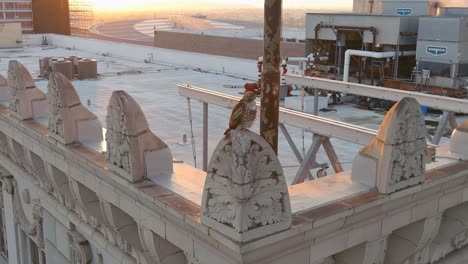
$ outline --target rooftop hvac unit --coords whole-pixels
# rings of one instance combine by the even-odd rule
[[[460,16],[436,16],[432,17],[419,17],[419,26],[417,50],[417,66],[419,71],[424,70],[431,70],[431,75],[426,84],[432,86],[458,89],[459,88],[464,88],[464,79],[461,77],[468,77],[468,18]]]
[[[444,7],[439,9],[439,16],[468,16],[468,8],[466,7]]]
[[[52,64],[53,62],[58,60],[58,59],[50,57],[46,57],[39,59],[40,76],[46,78],[48,78],[49,75],[52,70]]]
[[[82,57],[74,56],[69,56],[64,58],[66,59],[64,60],[72,62],[73,66],[73,75],[78,74],[78,62],[81,58]]]
[[[56,61],[52,63],[53,72],[58,72],[63,74],[67,79],[72,80],[73,78],[73,67],[72,62],[63,60],[59,61]]]
[[[382,14],[387,15],[412,16],[420,16],[427,15],[434,16],[438,14],[439,8],[452,7],[466,7],[466,0],[383,0],[382,5]],[[451,12],[455,15],[459,15],[465,11],[458,8],[458,10],[454,9],[448,11],[450,14],[444,14],[447,10],[440,10],[442,15],[450,15]]]
[[[93,79],[97,78],[97,61],[93,59],[86,59],[86,58],[78,61],[78,71],[79,79]]]

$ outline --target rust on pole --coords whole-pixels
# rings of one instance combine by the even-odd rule
[[[264,50],[262,76],[262,81],[261,85],[262,89],[260,121],[260,134],[272,147],[277,154],[278,149],[278,131],[279,109],[279,93],[281,73],[280,75],[281,51],[282,17],[282,0],[265,0],[264,11]]]

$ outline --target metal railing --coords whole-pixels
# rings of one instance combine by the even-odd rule
[[[354,83],[339,81],[313,77],[306,77],[298,75],[286,75],[285,79],[288,84],[294,84],[306,86],[313,88],[343,93],[346,93],[363,96],[394,101],[399,101],[405,97],[411,97],[417,100],[422,105],[441,110],[451,112],[468,114],[468,100],[421,93],[394,89],[369,85]]]
[[[279,123],[286,124],[297,127],[303,128],[315,134],[336,138],[362,145],[366,145],[372,141],[378,132],[372,129],[367,128],[314,115],[292,110],[286,108],[280,107]],[[240,97],[232,96],[217,92],[184,84],[179,86],[179,95],[205,103],[220,106],[226,108],[232,109],[237,102],[241,99]],[[257,106],[259,107],[259,102],[257,102]]]
[[[445,129],[448,125],[453,129],[457,128],[458,126],[454,113],[459,113],[468,114],[468,100],[456,98],[421,93],[375,86],[362,84],[339,81],[313,77],[307,77],[299,75],[286,75],[285,79],[288,84],[293,84],[307,86],[316,89],[320,89],[369,97],[393,101],[398,101],[406,97],[410,97],[415,99],[422,105],[435,109],[442,110],[443,114],[434,134],[432,137],[428,134],[428,138],[432,144],[437,145],[439,144]]]
[[[280,107],[279,118],[280,128],[298,161],[301,165],[292,184],[302,182],[307,177],[314,178],[310,173],[311,168],[324,167],[316,162],[316,155],[321,145],[323,147],[335,172],[344,171],[329,139],[336,138],[361,145],[365,145],[371,142],[377,134],[376,130],[354,125],[309,114]],[[207,171],[208,159],[208,104],[214,105],[230,109],[242,98],[184,84],[178,86],[180,95],[189,99],[193,99],[203,103],[203,170]],[[297,127],[302,128],[314,134],[313,143],[303,158],[287,130],[285,124]],[[259,107],[259,102],[256,106]]]

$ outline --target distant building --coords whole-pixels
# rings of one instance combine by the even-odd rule
[[[382,13],[382,0],[353,0],[353,12],[356,13],[374,13],[378,14]]]
[[[20,1],[4,1],[0,2],[0,22],[21,22],[22,28],[23,33],[34,33],[33,20],[32,1]]]
[[[0,49],[5,48],[18,48],[22,47],[22,40],[21,23],[17,22],[13,22],[1,23],[0,21]]]
[[[93,0],[69,0],[69,9],[70,19],[71,35],[88,35],[89,29],[94,23]]]
[[[20,22],[22,25],[22,31],[24,34],[39,33],[53,33],[65,35],[76,34],[80,35],[88,29],[93,22],[93,10],[91,0],[14,0],[0,1],[0,22]]]

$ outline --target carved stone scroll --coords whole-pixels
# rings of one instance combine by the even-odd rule
[[[419,104],[414,98],[404,98],[394,106],[387,114],[381,125],[376,138],[368,145],[363,148],[355,158],[353,162],[352,173],[353,180],[372,186],[376,186],[380,193],[388,194],[407,187],[418,184],[424,181],[426,149],[427,145],[425,137],[427,133],[424,118]]]
[[[57,73],[50,73],[48,87],[48,96],[49,136],[64,144],[70,144],[79,142],[81,140],[101,141],[103,139],[102,132],[102,126],[96,116],[81,104],[80,98],[72,84],[63,74]]]
[[[245,129],[232,133],[230,137],[222,140],[216,148],[211,158],[205,183],[202,201],[202,223],[238,241],[243,242],[278,232],[289,228],[291,223],[291,210],[288,191],[281,165],[270,145],[258,135]]]
[[[365,246],[365,250],[362,263],[365,264],[369,264],[384,263],[388,246],[389,235],[385,235],[373,241],[368,241]]]
[[[311,264],[335,264],[335,262],[333,258],[334,257],[328,257],[319,261],[314,262]]]
[[[157,235],[153,232],[143,227],[139,226],[138,230],[144,253],[152,260],[152,263],[169,264],[187,263],[186,256],[182,250],[163,238]]]
[[[74,210],[75,204],[70,187],[68,175],[64,172],[58,169],[54,166],[46,162],[44,162],[45,170],[48,181],[52,186],[53,192],[52,194],[56,197],[58,201],[68,209],[70,210]]]
[[[186,252],[184,252],[186,258],[187,264],[200,264],[200,261],[193,256],[193,254],[190,254]]]
[[[38,247],[44,249],[44,241],[43,228],[42,221],[43,223],[42,207],[37,200],[33,200],[31,204],[32,208],[32,221],[29,220],[23,208],[22,193],[18,191],[16,181],[13,181],[15,191],[13,194],[14,216],[16,221],[23,231],[34,240]]]
[[[95,229],[99,228],[103,221],[99,199],[95,192],[85,187],[85,186],[71,178],[69,178],[70,184],[70,189],[76,205],[76,209],[79,216],[85,221],[91,225]]]
[[[24,147],[22,145],[12,138],[7,138],[7,141],[10,149],[9,156],[11,159],[13,161],[23,168],[29,173],[32,173],[31,167],[26,158],[26,151]]]
[[[40,187],[45,190],[49,193],[53,192],[52,182],[48,179],[46,169],[44,162],[41,157],[40,157],[36,154],[33,152],[26,149],[25,150],[25,160],[26,158],[28,164],[30,164],[31,172],[31,173],[39,182]]]
[[[466,248],[468,244],[468,202],[464,202],[448,209],[443,213],[440,227],[427,252],[430,256],[429,261],[418,263],[435,263],[441,259],[444,258],[453,251]]]
[[[465,120],[463,124],[453,131],[450,142],[450,151],[456,154],[463,155],[462,159],[468,159],[468,120]]]
[[[413,261],[413,263],[431,263],[430,259],[431,251],[432,251],[430,246],[433,240],[439,232],[440,224],[441,226],[442,215],[438,215],[431,218],[426,218],[424,225],[424,229],[419,242],[416,249],[417,252],[411,257],[410,261]]]
[[[37,117],[42,117],[46,116],[45,106],[47,105],[46,96],[42,91],[37,88],[33,79],[29,72],[22,64],[15,60],[9,61],[8,76],[7,80],[10,93],[10,107],[12,115],[22,120],[31,119]]]
[[[122,251],[135,257],[144,251],[142,245],[139,234],[138,226],[133,217],[121,210],[121,209],[106,201],[100,200],[102,214],[104,223],[101,225],[105,238],[115,246],[118,246]]]
[[[77,264],[90,264],[92,260],[92,254],[91,247],[89,243],[82,235],[75,231],[70,231],[71,245],[72,252],[71,253],[72,262],[70,263]]]
[[[140,107],[135,100],[124,91],[114,91],[110,100],[106,119],[107,125],[106,137],[107,145],[107,150],[106,157],[109,164],[109,169],[132,182],[136,182],[141,180],[146,177],[172,173],[173,169],[172,159],[172,155],[167,145],[155,135],[150,130],[145,116]]]

